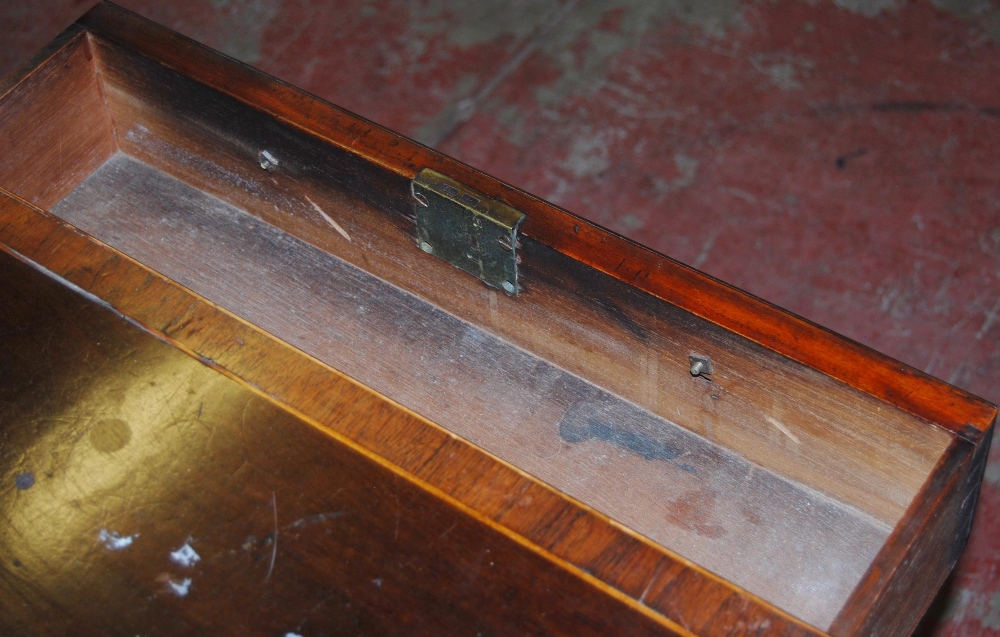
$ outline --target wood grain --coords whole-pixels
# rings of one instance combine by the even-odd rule
[[[990,405],[634,244],[110,5],[100,5],[38,62],[0,90],[1,136],[30,155],[29,165],[0,164],[0,184],[49,209],[93,173],[62,210],[110,242],[140,253],[153,270],[8,195],[0,198],[0,237],[4,251],[35,261],[107,302],[203,363],[269,396],[296,417],[465,513],[520,547],[663,628],[705,634],[817,634],[787,614],[635,532],[660,515],[694,546],[711,547],[716,528],[774,530],[791,519],[800,533],[824,515],[752,520],[774,503],[752,499],[776,494],[818,502],[892,531],[856,587],[829,628],[833,635],[906,633],[964,546],[996,410]],[[408,180],[422,167],[433,168],[529,213],[523,245],[526,292],[512,301],[414,249]],[[654,489],[648,518],[613,520],[522,471],[550,471],[561,489],[591,497],[603,513],[623,503],[613,481],[602,480],[616,466],[651,484],[667,475],[676,483]],[[522,406],[504,430],[483,388],[500,381],[538,404],[537,414]],[[129,191],[99,168],[118,149],[156,168]],[[211,241],[217,231],[238,240],[181,263],[168,242]],[[372,317],[324,317],[322,309],[346,311],[375,307],[367,296],[334,289],[343,282],[387,303]],[[710,354],[719,369],[710,379],[690,377],[685,362],[689,353]],[[369,344],[342,358],[323,339],[344,348],[338,328],[365,334]],[[431,363],[427,378],[400,375],[384,363],[393,359]],[[687,480],[720,459],[715,488]],[[265,148],[281,159],[279,171],[263,172],[256,158]],[[556,444],[553,467],[547,466],[538,431]],[[756,463],[766,471],[745,471],[749,488],[734,489],[732,478]],[[482,411],[455,418],[471,396]],[[164,196],[167,206],[143,198],[143,187]],[[719,507],[717,518],[701,516],[706,499]],[[449,364],[481,384],[469,390]],[[184,289],[154,271],[168,268]],[[61,153],[64,140],[71,140],[70,162]],[[814,540],[836,527],[825,521]],[[830,609],[811,621],[826,626]],[[434,355],[434,340],[452,344]],[[132,161],[119,155],[105,169]],[[570,457],[584,470],[573,477]],[[348,376],[331,369],[353,364]]]
[[[751,464],[744,458],[633,405],[360,270],[287,235],[237,209],[123,155],[116,156],[53,209],[53,213],[205,298],[574,498],[744,588],[817,625],[829,624],[887,537],[891,526]]]
[[[398,214],[406,214],[408,204],[402,191],[420,168],[430,167],[529,214],[523,234],[631,285],[930,422],[977,442],[993,421],[996,408],[978,398],[734,288],[585,221],[517,189],[345,111],[306,94],[235,61],[227,60],[199,44],[104,2],[82,18],[80,24],[105,39],[122,44],[220,92],[398,176]]]
[[[335,438],[351,441],[406,471],[441,497],[448,496],[519,540],[530,550],[547,556],[613,597],[627,599],[697,634],[741,634],[749,628],[765,628],[775,635],[808,635],[820,633],[746,592],[642,538],[436,426],[402,409],[299,351],[54,218],[8,195],[0,197],[0,248],[34,262],[98,298],[206,364],[261,391],[300,416],[316,423]],[[369,415],[363,424],[349,417],[357,409]]]
[[[0,499],[0,560],[0,631],[7,635],[184,634],[276,634],[457,635],[473,630],[492,635],[684,635],[661,618],[606,593],[524,545],[376,458],[334,438],[255,391],[228,378],[136,327],[121,316],[0,252],[0,332],[8,336],[0,344],[0,474],[8,485],[24,471],[35,471],[36,483],[25,490],[5,489]],[[371,420],[375,400],[359,405],[343,418],[355,427]],[[193,549],[197,562],[170,555],[185,545]],[[128,538],[129,545],[117,548],[106,539],[109,532]]]
[[[948,443],[949,436],[902,412],[682,310],[530,240],[523,241],[524,294],[512,301],[415,248],[413,222],[395,211],[410,199],[408,184],[393,186],[393,178],[369,163],[127,51],[98,41],[94,45],[123,151],[426,300],[668,420],[726,446],[759,465],[861,509],[891,525],[897,521]],[[720,365],[711,382],[689,376],[689,353],[710,354]],[[256,157],[262,148],[281,158],[279,171],[262,171]],[[355,240],[348,242],[313,209],[314,202],[331,215]]]
[[[993,432],[989,429],[982,445],[973,450],[967,441],[956,439],[940,462],[940,466],[911,507],[903,523],[899,525],[829,630],[833,636],[864,634],[906,637],[911,634],[963,551],[970,531],[982,478]],[[920,590],[916,594],[899,583],[912,580]]]
[[[39,206],[52,207],[117,150],[111,120],[102,95],[87,37],[74,29],[75,34],[64,37],[54,51],[43,57],[45,63],[31,70],[25,69],[16,83],[0,93],[3,124],[0,128],[0,184]]]

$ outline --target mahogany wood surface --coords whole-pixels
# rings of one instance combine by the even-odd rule
[[[339,153],[312,137],[118,47],[94,43],[123,151],[369,272],[499,336],[688,429],[722,443],[763,466],[851,504],[890,524],[895,523],[947,444],[947,436],[865,395],[646,294],[526,238],[522,252],[525,294],[514,301],[415,249],[408,184],[348,153]],[[690,376],[687,357],[693,350],[709,354],[721,364],[712,384]],[[282,158],[282,167],[272,174],[261,170],[255,157],[264,148]],[[355,240],[348,242],[315,211],[314,204],[333,215]],[[838,444],[842,436],[863,444]]]
[[[406,515],[429,524],[405,538],[428,567],[399,566],[409,590],[399,594],[401,623],[387,618],[380,584],[356,598],[345,593],[368,576],[360,571],[305,616],[358,604],[336,620],[378,625],[376,632],[449,632],[436,610],[457,603],[456,622],[474,627],[481,605],[504,599],[483,613],[484,634],[766,634],[820,634],[815,629],[669,549],[656,536],[656,517],[631,519],[614,509],[614,489],[592,502],[571,488],[542,472],[509,448],[446,416],[449,399],[416,391],[396,396],[392,368],[349,369],[293,333],[313,324],[281,317],[281,292],[255,297],[247,285],[227,290],[231,279],[176,258],[168,231],[125,230],[129,207],[143,206],[140,191],[102,206],[98,177],[130,154],[204,197],[218,197],[307,245],[287,250],[288,264],[305,265],[312,250],[366,272],[509,348],[519,348],[567,378],[593,384],[617,405],[633,404],[737,453],[783,480],[815,491],[893,530],[835,620],[832,615],[807,617],[833,635],[908,634],[964,546],[995,417],[995,407],[586,222],[110,5],[98,5],[31,67],[2,85],[0,135],[13,151],[0,160],[0,249],[63,277],[217,372],[175,353],[166,354],[226,385],[243,405],[252,397],[275,415],[259,442],[280,436],[285,455],[257,461],[290,492],[296,488],[297,457],[338,458],[352,478],[382,494],[366,504],[372,530],[349,556],[372,552],[368,565],[390,561],[403,510],[398,502],[393,524],[391,488],[406,488]],[[422,254],[413,246],[408,179],[426,165],[529,213],[524,242],[525,294],[514,301]],[[191,466],[218,488],[201,496],[201,509],[260,510],[269,504],[264,485],[242,494],[228,476]],[[489,585],[458,584],[464,568],[496,542],[511,568]],[[55,608],[64,582],[52,574],[28,594],[58,622],[87,613],[84,595],[77,610]],[[710,351],[724,371],[708,380],[688,375],[685,357],[694,349]],[[627,469],[642,474],[633,429],[610,441]],[[452,569],[434,537],[445,516],[452,511],[463,521],[436,537],[459,540]],[[30,427],[18,429],[21,444],[52,450],[52,442]],[[528,602],[503,590],[538,570]],[[272,175],[254,163],[264,147],[284,160]],[[389,342],[380,356],[402,361],[420,349]],[[143,584],[157,602],[170,585],[161,573]],[[683,517],[698,510],[697,490],[675,504]],[[169,223],[172,200],[143,212]],[[229,432],[240,432],[232,406],[219,406]],[[97,237],[91,237],[27,203],[64,215]],[[308,297],[326,283],[298,273]],[[336,491],[313,472],[311,495]],[[306,577],[328,580],[333,566],[325,562]],[[232,246],[220,263],[250,263]],[[37,334],[61,335],[54,316]],[[189,625],[212,626],[207,607]],[[326,551],[317,544],[300,555],[300,563]],[[10,475],[19,466],[10,455],[0,469]],[[123,341],[150,337],[114,329]],[[22,409],[12,396],[0,408]],[[344,631],[366,633],[349,622]]]
[[[0,242],[4,250],[39,264],[56,275],[109,303],[112,307],[208,365],[245,382],[304,418],[317,423],[336,439],[350,440],[412,475],[438,496],[451,498],[523,542],[526,550],[542,554],[611,596],[632,599],[629,607],[656,613],[698,635],[741,635],[763,630],[776,635],[820,634],[758,599],[649,542],[430,423],[407,412],[248,323],[242,321],[60,221],[7,195],[0,198]],[[356,412],[366,415],[363,419],[349,417]]]
[[[830,627],[829,632],[835,635],[869,634],[874,635],[910,635],[961,553],[970,531],[979,491],[971,486],[982,482],[992,433],[989,429],[983,443],[970,454],[967,441],[956,438],[922,493],[914,502],[903,523],[897,527],[882,553],[872,565],[868,576],[854,591],[853,597]],[[902,591],[900,584],[904,581],[914,582],[917,591]]]
[[[751,463],[746,458],[637,407],[473,325],[460,320],[225,203],[120,153],[53,209],[53,213],[174,281],[509,463],[669,549],[814,624],[829,624],[873,559],[896,520],[887,523]],[[720,381],[693,380],[716,388],[706,401],[741,400]],[[409,241],[400,250],[419,253]]]
[[[687,633],[622,596],[613,596],[470,512],[357,446],[338,439],[256,391],[222,375],[135,326],[106,307],[8,255],[0,253],[0,334],[0,409],[4,484],[31,471],[35,481],[2,500],[0,539],[0,631],[7,635],[208,634],[467,634],[682,635]],[[368,396],[339,416],[344,428],[363,426],[394,408]],[[338,387],[353,395],[356,388],[344,382],[324,387],[328,401],[342,399]],[[176,553],[187,545],[196,557]]]
[[[523,228],[524,234],[630,284],[833,377],[977,442],[995,418],[995,408],[978,398],[762,301],[660,254],[651,251],[443,155],[306,94],[232,59],[220,64],[222,57],[197,43],[104,2],[82,17],[79,24],[108,40],[118,42],[192,78],[381,166],[408,181],[423,167],[433,168],[530,215]]]
[[[0,184],[44,208],[54,205],[106,160],[117,149],[109,111],[105,106],[90,48],[83,34],[76,34],[44,64],[26,71],[25,81],[3,94],[4,106],[3,124],[0,128],[0,143],[12,151],[0,153]]]

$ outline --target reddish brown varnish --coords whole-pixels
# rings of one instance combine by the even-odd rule
[[[164,176],[179,209],[184,197],[211,195],[303,242],[275,252],[292,270],[326,254],[412,294],[417,312],[463,321],[499,347],[521,348],[566,377],[584,379],[622,404],[633,403],[706,439],[781,482],[784,494],[815,493],[867,525],[892,531],[843,604],[809,617],[832,635],[908,634],[954,563],[967,538],[996,412],[989,404],[740,292],[110,5],[99,5],[0,90],[3,133],[10,152],[0,155],[0,249],[88,292],[174,347],[158,344],[90,302],[4,257],[0,278],[14,301],[3,308],[5,328],[31,332],[10,346],[49,392],[67,398],[46,403],[4,394],[0,409],[20,416],[2,434],[18,441],[1,455],[4,479],[15,479],[21,459],[64,453],[62,440],[29,425],[95,409],[77,389],[95,374],[86,361],[108,339],[151,355],[161,371],[176,368],[224,388],[208,429],[245,439],[243,448],[219,448],[204,467],[194,455],[170,466],[191,471],[204,489],[188,499],[162,495],[153,479],[129,497],[151,503],[88,508],[87,537],[59,538],[63,558],[100,574],[90,590],[40,557],[44,548],[24,532],[30,488],[0,505],[20,532],[3,536],[2,559],[34,569],[6,582],[5,620],[15,632],[33,624],[57,634],[72,623],[92,632],[149,628],[120,622],[140,617],[170,632],[230,628],[256,594],[268,598],[256,614],[273,632],[294,631],[300,620],[343,632],[414,634],[824,634],[745,590],[755,586],[786,607],[810,598],[773,582],[733,584],[663,546],[654,513],[629,518],[612,485],[574,493],[569,467],[540,479],[526,471],[531,449],[490,442],[489,425],[446,420],[466,394],[457,389],[451,402],[422,390],[393,401],[394,374],[376,361],[409,361],[415,344],[390,339],[361,350],[378,372],[359,381],[335,369],[288,315],[281,296],[244,289],[232,300],[223,266],[208,280],[171,280],[163,271],[195,247],[127,234],[118,216],[143,203],[126,185],[136,178],[133,157]],[[414,249],[408,181],[421,167],[431,167],[525,211],[524,295],[512,301]],[[175,539],[145,530],[151,542],[112,568],[93,546],[110,508],[113,521],[190,515],[213,528],[213,559],[241,582],[227,599],[206,560],[201,587],[216,595],[165,604],[166,575],[142,566]],[[272,569],[226,557],[222,538],[247,537],[241,512],[265,518],[277,499],[324,506],[345,492],[336,517],[293,504],[310,525],[356,514],[334,557],[321,537],[268,552],[248,539],[246,553],[296,570],[309,587],[278,580],[263,590],[244,582],[248,568],[267,585]],[[782,516],[781,501],[764,503],[744,518],[704,519],[706,501],[742,506],[738,494],[712,492],[711,479],[696,471],[706,487],[672,504],[670,527],[693,552],[770,522],[753,515]],[[141,385],[126,356],[102,354],[105,373],[126,396]],[[710,352],[722,369],[714,383],[690,378],[684,365],[690,347]],[[203,407],[162,399],[188,434],[202,425]],[[62,376],[47,373],[42,341],[63,348]],[[280,171],[265,174],[254,162],[261,147],[281,157]],[[276,476],[243,484],[211,463]],[[310,209],[313,203],[334,214],[351,235],[350,243]],[[81,440],[98,426],[79,418],[60,435]],[[96,611],[90,595],[101,588],[125,601]],[[66,483],[46,506],[74,506],[74,485]],[[633,456],[623,455],[635,480],[651,476]],[[149,202],[152,213],[171,223],[171,204]],[[236,247],[216,263],[252,264]],[[86,314],[76,351],[67,325]],[[275,445],[275,459],[248,452],[248,446]],[[311,291],[323,285],[322,272],[301,278]],[[104,454],[116,436],[101,434],[93,447]],[[141,382],[171,382],[165,371]],[[317,462],[346,468],[317,473]],[[52,471],[53,486],[70,474]],[[343,563],[363,565],[345,575]],[[502,378],[516,387],[517,371]],[[313,598],[326,581],[331,591]]]

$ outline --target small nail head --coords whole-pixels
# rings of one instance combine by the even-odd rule
[[[709,356],[703,355],[694,354],[689,355],[690,373],[692,376],[709,375],[714,371],[712,362]]]
[[[268,171],[272,171],[279,163],[272,153],[267,150],[261,150],[258,156],[258,160],[261,168]]]

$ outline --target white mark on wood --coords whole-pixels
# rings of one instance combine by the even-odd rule
[[[191,538],[188,538],[188,541],[178,549],[170,553],[170,560],[183,567],[188,568],[194,566],[197,562],[201,560],[200,555],[190,546]]]
[[[648,593],[651,589],[654,583],[656,578],[655,573],[650,579],[639,598],[638,601],[643,604],[645,603],[645,599]]]
[[[294,632],[287,632],[284,637],[301,637],[303,636],[299,634]]]
[[[340,234],[349,242],[353,241],[345,229],[341,226],[318,205],[307,196],[303,195],[304,197],[321,216]]]
[[[181,582],[176,582],[172,580],[168,580],[167,584],[170,591],[179,597],[184,597],[189,594],[192,583],[192,578],[184,578]]]
[[[647,404],[652,405],[657,405],[660,394],[660,356],[651,347],[643,360],[643,375],[642,373],[643,392],[646,397]]]
[[[976,340],[981,340],[989,331],[996,321],[1000,312],[1000,298],[998,298],[996,302],[989,312],[987,313],[984,321],[980,329],[975,336]]]
[[[496,291],[488,290],[489,300],[489,307],[491,323],[494,327],[499,326],[501,320],[499,310],[499,304]]]
[[[457,521],[455,521],[452,525],[439,536],[439,539],[442,539],[450,533],[457,525]]]
[[[332,511],[330,512],[322,513],[302,518],[285,527],[286,529],[299,529],[309,525],[325,522],[325,521],[339,517],[345,513],[344,511]]]
[[[269,567],[264,581],[268,581],[273,572],[276,559],[278,536],[278,521],[276,500],[276,496],[275,492],[272,492],[272,505],[274,524],[274,529],[272,547],[272,554]]]
[[[779,430],[796,444],[801,444],[800,439],[789,430],[784,424],[770,416],[764,416],[765,420]]]
[[[122,536],[118,533],[114,531],[109,531],[106,529],[100,529],[98,536],[99,541],[104,545],[106,549],[113,551],[119,551],[131,546],[135,538],[139,537],[139,533],[127,536]]]
[[[645,599],[647,595],[657,580],[663,566],[663,564],[659,563],[653,573],[650,577],[648,582],[638,600],[639,603],[645,604]]]

